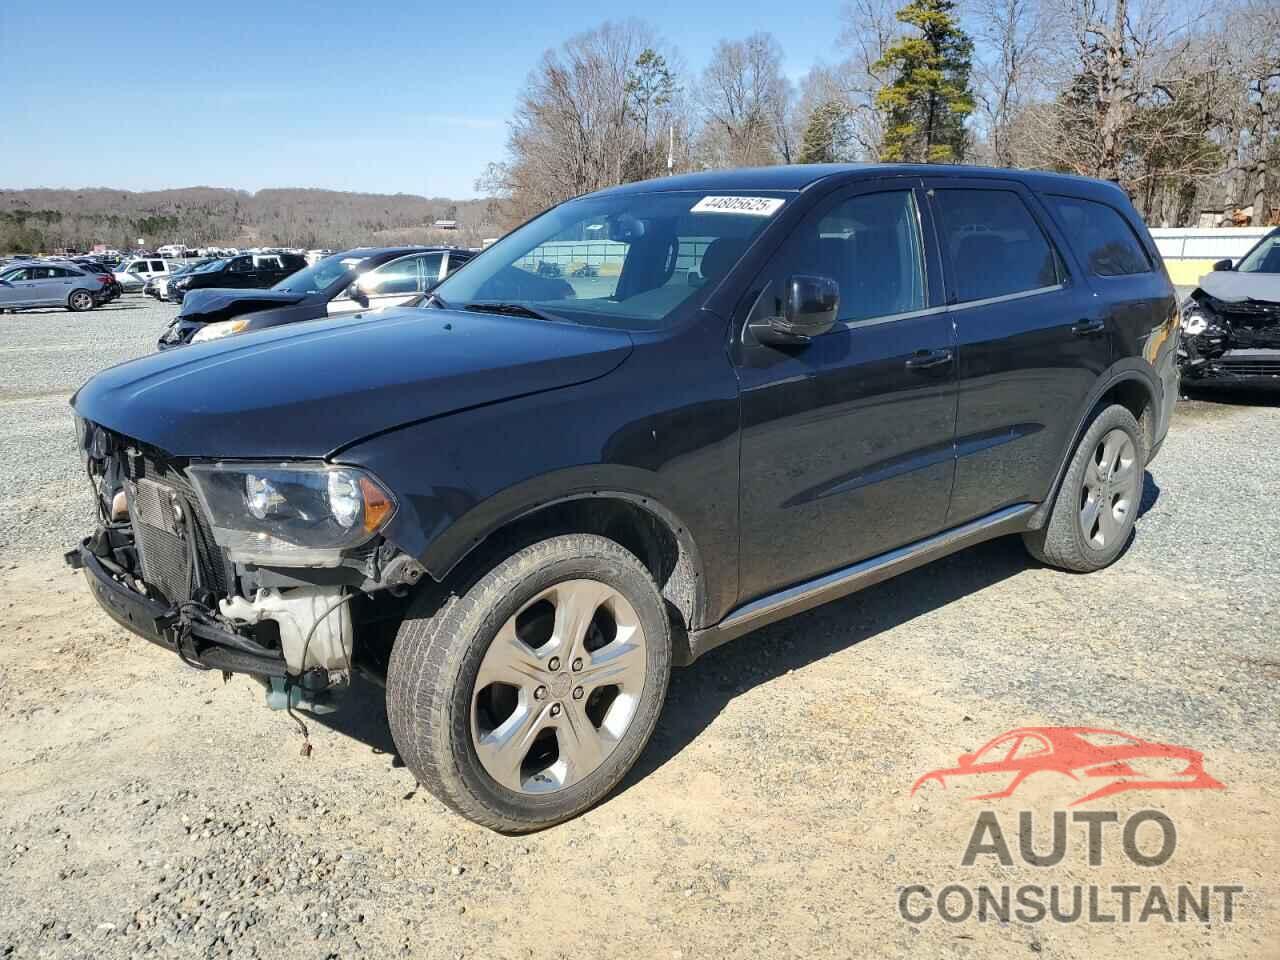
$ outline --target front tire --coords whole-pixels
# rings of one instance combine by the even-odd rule
[[[403,760],[420,782],[445,804],[473,821],[503,832],[524,832],[547,827],[584,812],[611,791],[633,765],[649,739],[666,696],[671,664],[670,622],[656,583],[638,559],[615,542],[595,535],[576,534],[550,538],[516,552],[450,593],[443,601],[422,593],[399,630],[387,671],[387,710],[392,733]]]
[[[75,290],[68,296],[67,307],[69,311],[76,312],[84,312],[92,309],[95,305],[93,295],[87,291],[83,290]]]
[[[1086,430],[1073,455],[1047,521],[1042,528],[1022,535],[1028,550],[1040,562],[1073,572],[1092,572],[1110,565],[1124,549],[1132,534],[1142,496],[1146,449],[1138,423],[1126,408],[1114,404],[1103,409]]]

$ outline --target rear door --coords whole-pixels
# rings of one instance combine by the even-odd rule
[[[956,475],[946,526],[956,526],[1012,504],[1041,501],[1047,494],[1077,422],[1077,414],[1100,375],[1110,366],[1112,349],[1108,324],[1062,237],[1042,207],[1022,184],[1011,180],[968,178],[926,179],[946,273],[947,302],[957,335],[959,391],[956,426]]]
[[[54,306],[64,304],[71,291],[75,275],[69,270],[58,267],[37,267],[31,269],[33,280],[31,305]]]

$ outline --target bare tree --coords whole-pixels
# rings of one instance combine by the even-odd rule
[[[902,0],[849,0],[842,9],[841,47],[847,51],[847,58],[831,73],[842,92],[842,98],[847,108],[849,134],[855,147],[856,159],[878,160],[884,137],[883,117],[876,104],[876,98],[882,88],[893,79],[892,72],[881,67],[886,52],[903,33],[903,24],[896,19],[896,11]]]
[[[509,218],[518,221],[562,200],[626,181],[638,168],[647,173],[649,164],[635,162],[636,157],[655,145],[651,135],[658,114],[672,103],[677,83],[660,51],[663,45],[648,27],[638,21],[607,24],[567,40],[559,50],[547,51],[521,91],[508,139],[508,160],[490,165],[477,184],[480,189],[500,194],[509,201]]]
[[[1029,102],[1046,94],[1043,79],[1053,58],[1053,37],[1061,35],[1060,7],[1044,0],[971,0],[968,12],[972,25],[976,50],[973,77],[979,108],[984,151],[997,166],[1014,166],[1016,159],[1010,129],[1014,118]]]
[[[781,69],[782,52],[776,40],[768,33],[757,33],[741,41],[721,41],[703,73],[699,89],[699,102],[704,120],[702,141],[703,161],[710,166],[749,166],[791,161],[794,137],[791,120],[794,91]]]

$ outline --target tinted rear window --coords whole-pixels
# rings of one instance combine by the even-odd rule
[[[1118,212],[1106,204],[1073,197],[1050,195],[1045,198],[1061,222],[1070,240],[1083,255],[1090,271],[1098,276],[1121,276],[1151,272],[1152,264],[1134,231]]]
[[[959,303],[1017,294],[1054,286],[1063,280],[1063,272],[1056,252],[1021,198],[1013,191],[993,189],[937,189],[935,195],[943,242],[948,252],[954,273],[953,286]]]

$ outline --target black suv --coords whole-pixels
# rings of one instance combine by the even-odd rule
[[[215,260],[173,279],[168,286],[167,299],[181,304],[187,292],[194,290],[210,288],[263,289],[270,287],[308,265],[304,256],[287,253],[262,253],[258,254],[244,254],[221,260]]]
[[[1107,183],[1055,175],[960,167],[786,166],[633,183],[564,203],[515,230],[407,309],[262,331],[141,359],[101,372],[74,396],[82,455],[101,501],[99,529],[70,555],[111,617],[196,666],[257,675],[274,706],[314,705],[341,692],[355,669],[385,678],[388,716],[402,758],[420,781],[461,814],[503,831],[534,830],[582,812],[617,784],[645,746],[664,700],[670,669],[726,641],[988,538],[1018,532],[1036,559],[1070,571],[1093,571],[1114,561],[1133,533],[1147,467],[1164,439],[1176,395],[1177,303],[1152,241],[1123,192]]]

